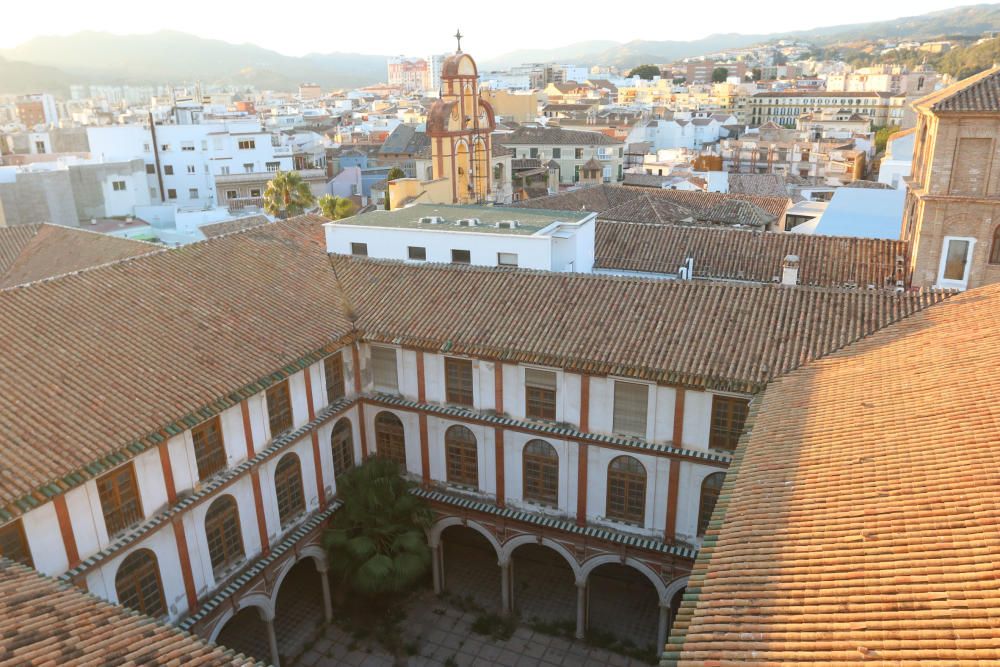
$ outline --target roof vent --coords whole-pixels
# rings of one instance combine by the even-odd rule
[[[419,224],[440,224],[444,223],[444,219],[439,216],[427,216],[419,218]]]
[[[477,218],[465,218],[457,220],[456,225],[464,227],[475,227],[480,224],[480,220]]]
[[[781,285],[794,285],[798,284],[799,258],[797,255],[787,255],[784,259],[782,266],[782,276]]]
[[[515,229],[520,226],[520,222],[517,220],[503,220],[497,222],[495,226],[500,229]]]

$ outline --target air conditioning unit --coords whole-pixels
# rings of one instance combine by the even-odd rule
[[[518,220],[502,220],[504,221],[499,221],[495,224],[496,228],[503,229],[513,229],[517,228],[521,225]]]
[[[457,220],[456,225],[464,227],[475,227],[480,224],[480,220],[477,218],[465,218]]]
[[[440,224],[444,223],[444,219],[439,216],[427,216],[419,218],[419,224]]]

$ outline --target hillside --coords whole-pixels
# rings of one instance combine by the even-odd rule
[[[0,94],[6,94],[48,91],[53,92],[63,92],[67,91],[72,79],[56,68],[0,58]]]

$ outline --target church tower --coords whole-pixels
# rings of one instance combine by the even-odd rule
[[[478,82],[478,71],[475,61],[461,50],[461,32],[454,35],[458,41],[457,51],[445,59],[442,65],[440,98],[432,106],[427,118],[426,131],[431,143],[432,169],[433,178],[451,180],[452,203],[463,204],[486,202],[491,191],[491,175],[492,133],[496,127],[494,112],[491,105],[480,97]]]

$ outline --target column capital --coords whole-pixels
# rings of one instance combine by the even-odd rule
[[[511,563],[511,559],[507,558],[508,559],[498,559],[498,566],[502,568],[507,568],[509,567]]]

